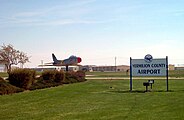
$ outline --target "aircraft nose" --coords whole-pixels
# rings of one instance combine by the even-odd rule
[[[79,63],[83,60],[79,57],[77,58],[78,62]]]

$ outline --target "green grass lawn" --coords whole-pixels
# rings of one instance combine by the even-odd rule
[[[169,80],[169,86],[170,92],[166,92],[166,84],[165,80],[156,80],[153,88],[152,92],[148,92],[144,93],[145,87],[141,84],[146,80],[133,80],[133,91],[131,94],[129,91],[129,80],[88,80],[87,82],[65,85],[57,87],[33,91],[28,91],[21,93],[9,95],[0,96],[0,120],[28,120],[32,119],[39,120],[100,120],[184,120],[184,80]]]
[[[88,72],[85,74],[90,76],[88,77],[92,76],[90,77],[130,77],[128,76],[130,75],[125,72]]]
[[[128,75],[125,71],[123,72],[87,72],[86,75],[90,75],[87,77],[129,77],[129,72]],[[178,77],[176,78],[180,77],[184,77],[184,70],[170,70],[169,73],[169,77]]]
[[[0,72],[0,77],[8,77],[8,73],[4,72]]]

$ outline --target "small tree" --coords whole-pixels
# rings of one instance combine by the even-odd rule
[[[26,53],[20,51],[15,49],[14,48],[13,46],[9,44],[10,45],[5,45],[1,46],[0,53],[0,64],[4,64],[6,67],[8,73],[12,72],[11,71],[11,67],[12,65],[25,64],[27,62],[29,62],[29,58],[26,54]]]

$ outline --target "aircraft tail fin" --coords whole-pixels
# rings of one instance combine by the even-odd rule
[[[57,63],[58,61],[55,55],[52,53],[52,56],[54,63]]]

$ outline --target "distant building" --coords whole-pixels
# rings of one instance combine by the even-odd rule
[[[175,65],[171,64],[169,64],[169,70],[175,70]]]
[[[178,64],[175,68],[175,70],[184,70],[184,64]]]
[[[4,64],[0,64],[0,72],[7,72],[6,68]]]
[[[95,65],[82,65],[84,66],[79,66],[79,70],[92,72],[93,70],[93,66]]]
[[[128,71],[130,68],[130,66],[126,65],[120,65],[116,67],[117,70],[115,71],[123,71],[121,72]]]
[[[130,67],[126,65],[120,65],[118,66],[94,66],[92,67],[93,71],[97,71],[106,72],[119,71],[126,71],[130,69]]]
[[[184,67],[175,67],[175,70],[184,70]]]
[[[115,71],[116,69],[116,67],[114,66],[94,66],[92,67],[93,71],[98,71],[102,72],[109,71]]]

